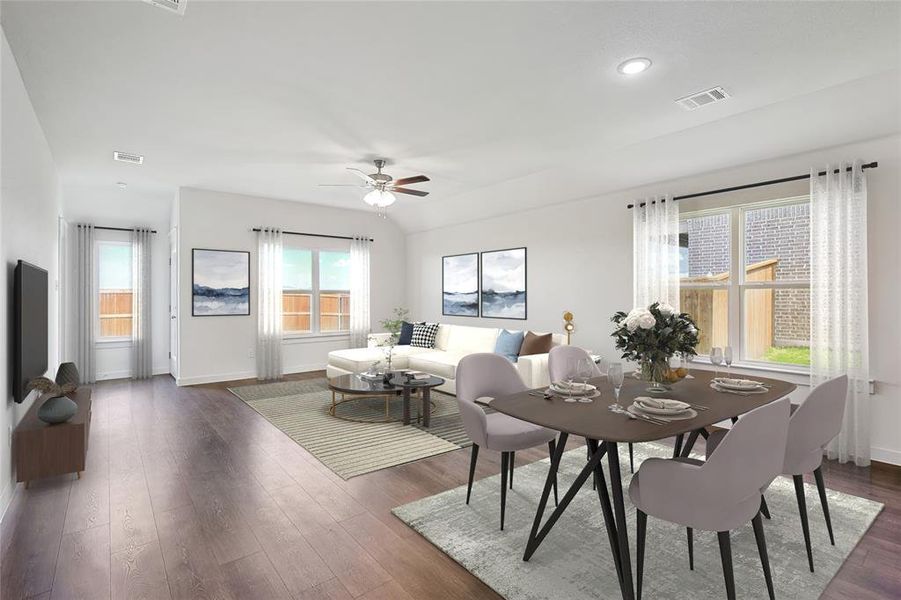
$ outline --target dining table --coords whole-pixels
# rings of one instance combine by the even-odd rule
[[[672,385],[666,393],[648,393],[649,383],[627,374],[620,391],[619,399],[615,402],[614,388],[605,376],[588,380],[600,393],[589,402],[567,402],[566,396],[541,394],[544,390],[530,390],[491,399],[490,405],[493,410],[559,432],[549,470],[523,556],[525,562],[531,558],[589,477],[593,474],[612,557],[624,600],[633,600],[635,596],[620,465],[619,448],[621,444],[640,443],[675,438],[673,457],[687,457],[698,436],[706,436],[708,427],[724,421],[735,421],[740,415],[784,397],[796,389],[794,383],[763,377],[752,378],[763,385],[757,393],[729,393],[713,387],[714,372],[694,370],[688,377]],[[588,450],[586,463],[548,519],[541,523],[569,435],[585,438]],[[622,412],[641,396],[675,399],[690,404],[695,414],[685,419],[648,420],[630,417]],[[608,461],[609,491],[602,466],[605,455]],[[620,405],[616,412],[609,407],[615,403]]]

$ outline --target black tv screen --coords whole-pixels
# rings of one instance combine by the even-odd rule
[[[47,271],[20,259],[15,269],[14,282],[14,348],[13,397],[17,403],[23,402],[27,395],[26,386],[29,381],[46,373],[48,366],[48,277]]]

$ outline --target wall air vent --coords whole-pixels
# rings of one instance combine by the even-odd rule
[[[128,163],[142,165],[144,160],[144,156],[131,153],[124,152],[118,151],[114,151],[113,156],[114,160]]]
[[[731,96],[721,87],[715,87],[710,89],[692,94],[688,96],[674,100],[678,105],[684,109],[690,111],[706,105],[725,100]]]
[[[185,5],[188,0],[142,0],[146,3],[162,8],[166,10],[180,15],[184,15]]]

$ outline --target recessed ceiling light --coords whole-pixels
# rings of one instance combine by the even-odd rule
[[[127,188],[127,184],[128,183],[119,181],[120,182],[116,182],[116,184],[119,188],[123,189]]]
[[[641,57],[632,58],[625,61],[618,65],[617,70],[620,74],[629,75],[634,75],[642,72],[648,69],[652,64],[650,59]]]

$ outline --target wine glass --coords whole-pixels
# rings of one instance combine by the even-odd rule
[[[726,346],[723,351],[723,358],[725,363],[727,367],[727,377],[731,377],[731,365],[733,361],[733,351],[731,346]]]
[[[598,357],[597,362],[595,363],[598,371],[601,376],[606,376],[608,369],[608,361],[602,357]]]
[[[578,364],[578,371],[579,379],[582,384],[582,391],[585,395],[579,397],[579,402],[584,403],[590,403],[594,401],[588,393],[588,382],[596,373],[596,368],[592,358],[587,357],[580,360]]]
[[[607,374],[608,381],[613,385],[614,389],[615,400],[618,404],[621,389],[624,382],[624,372],[622,363],[618,362],[609,363]]]
[[[712,347],[710,354],[710,359],[711,363],[715,365],[715,378],[718,378],[718,367],[722,364],[723,360],[723,352],[722,348],[718,347]]]
[[[568,396],[564,400],[565,402],[572,403],[578,401],[573,396],[573,389],[574,383],[579,374],[579,370],[578,363],[571,363],[565,380],[566,380]]]

